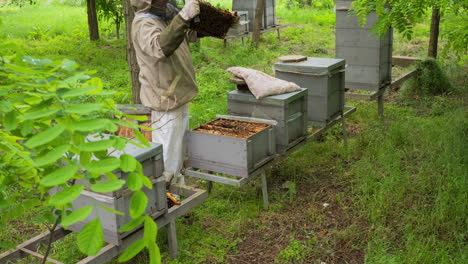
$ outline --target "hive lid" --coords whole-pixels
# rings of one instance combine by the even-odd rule
[[[330,72],[345,65],[345,60],[341,59],[323,58],[308,57],[306,61],[287,63],[283,62],[279,62],[274,65],[274,70],[290,72],[306,73],[325,74]]]
[[[141,148],[131,143],[127,142],[125,148],[121,151],[110,149],[107,151],[112,154],[108,155],[114,157],[120,158],[119,157],[124,154],[128,154],[132,156],[140,162],[147,160],[162,153],[163,147],[162,149],[162,144],[151,142],[149,142],[150,146],[151,147]],[[109,135],[105,134],[101,135],[94,134],[87,137],[87,141],[91,141],[104,140],[109,138]],[[139,141],[135,139],[131,139],[138,144],[141,145]]]
[[[258,104],[279,105],[284,105],[289,103],[305,95],[306,97],[308,92],[306,88],[301,88],[301,90],[293,92],[265,97],[260,99],[256,99],[252,93],[236,90],[234,90],[228,93],[228,99],[237,100],[245,102],[250,102]]]

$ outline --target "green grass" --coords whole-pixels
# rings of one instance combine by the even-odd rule
[[[322,237],[317,234],[319,230],[304,230],[302,225],[284,239],[269,263],[310,263],[319,259],[330,264],[345,244],[346,253],[354,249],[363,252],[363,261],[370,263],[466,263],[468,249],[466,245],[467,216],[466,90],[466,69],[451,63],[446,63],[450,79],[459,92],[450,96],[427,97],[415,99],[401,98],[387,102],[385,122],[380,122],[377,116],[375,103],[351,102],[359,110],[349,118],[350,146],[346,150],[342,144],[339,127],[332,128],[321,141],[309,143],[276,166],[269,175],[271,212],[262,212],[261,196],[258,181],[241,189],[217,184],[208,200],[192,212],[189,218],[177,219],[180,253],[178,260],[169,261],[164,230],[159,233],[159,242],[165,263],[223,263],[240,256],[251,231],[268,230],[281,218],[318,228],[324,226],[329,219],[330,213],[315,208],[310,204],[328,202],[345,226],[327,227],[328,235]],[[131,101],[129,78],[125,57],[125,41],[112,38],[112,31],[107,31],[102,40],[92,43],[87,40],[86,13],[84,7],[54,3],[50,5],[40,2],[39,6],[17,8],[9,6],[0,8],[0,54],[57,59],[69,58],[78,62],[85,69],[91,69],[106,82],[106,88],[118,92],[113,99],[126,104]],[[229,42],[228,48],[224,49],[221,40],[203,39],[200,46],[192,45],[192,54],[200,91],[199,96],[190,104],[191,128],[227,112],[226,93],[234,88],[225,69],[232,66],[243,66],[258,69],[272,74],[272,66],[277,57],[286,54],[298,54],[321,57],[334,57],[334,9],[298,8],[286,8],[283,0],[277,13],[280,23],[293,23],[292,27],[282,30],[282,41],[277,40],[275,33],[263,34],[260,49],[254,49],[249,45],[242,46],[239,40]],[[410,41],[404,40],[396,33],[395,55],[425,56],[428,30],[427,25],[417,25],[415,37]],[[34,226],[32,212],[23,219],[0,230],[0,241],[22,242],[44,228]],[[54,244],[52,256],[71,264],[83,257],[74,245],[72,236]],[[210,2],[229,8],[231,0],[214,0]],[[146,254],[141,254],[131,263],[147,263]],[[206,182],[193,182],[203,187]],[[305,207],[295,208],[296,203]]]

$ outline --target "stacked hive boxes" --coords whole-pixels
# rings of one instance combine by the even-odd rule
[[[99,193],[93,192],[86,188],[78,198],[72,202],[74,210],[89,205],[100,205],[125,213],[125,215],[118,215],[108,211],[99,206],[95,206],[91,214],[83,221],[69,227],[71,231],[79,232],[86,223],[96,218],[100,218],[103,228],[105,241],[114,245],[121,245],[123,239],[132,233],[133,231],[121,233],[117,231],[123,226],[130,221],[129,210],[130,201],[132,192],[125,187],[121,190],[108,193]],[[151,214],[154,218],[167,212],[167,203],[165,193],[165,181],[162,175],[164,169],[162,153],[162,145],[154,143],[150,143],[151,147],[143,149],[128,143],[123,151],[115,151],[110,155],[117,158],[124,153],[128,154],[136,158],[142,164],[144,175],[149,178],[153,185],[152,190],[145,187],[142,189],[148,198],[148,204],[145,212]],[[120,179],[126,179],[128,174],[121,171],[117,171],[113,173]],[[81,180],[77,182],[88,186],[87,181]]]
[[[280,62],[275,64],[274,69],[277,78],[289,81],[295,83],[301,87],[308,89],[308,98],[307,117],[308,121],[316,125],[322,126],[326,124],[343,111],[344,107],[344,90],[345,68],[345,61],[342,59],[316,58],[308,57],[306,60],[297,62]]]
[[[363,90],[376,91],[387,84],[391,82],[391,66],[393,33],[391,28],[382,38],[371,33],[370,30],[377,20],[376,14],[374,13],[368,16],[365,27],[360,26],[357,17],[349,14],[352,1],[337,1],[336,8],[336,57],[345,59],[348,66],[346,76],[346,88],[357,90]]]
[[[307,132],[307,89],[301,89],[300,91],[289,93],[265,97],[257,100],[250,92],[235,90],[228,93],[228,113],[231,115],[245,116],[273,120],[279,122],[275,128],[277,149],[278,153],[283,153],[303,140]]]
[[[254,27],[254,23],[256,11],[257,1],[255,0],[234,0],[232,5],[234,11],[247,11],[248,13],[249,26],[249,30],[252,31]],[[267,28],[276,25],[276,0],[264,0],[266,1],[265,5],[264,16],[262,20],[262,28]]]

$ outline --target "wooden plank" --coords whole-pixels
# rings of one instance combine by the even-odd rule
[[[5,264],[9,261],[17,260],[26,257],[28,254],[20,250],[20,248],[29,250],[33,251],[37,250],[37,249],[42,242],[46,242],[48,240],[50,232],[48,231],[43,233],[42,233],[17,246],[17,249],[7,251],[1,254],[0,255],[0,264]],[[64,229],[62,227],[58,227],[58,228],[54,230],[52,234],[53,236],[52,241],[56,241],[72,232]]]
[[[228,178],[224,176],[220,176],[202,172],[198,171],[190,170],[186,170],[187,175],[193,177],[202,179],[210,181],[239,187],[240,185],[239,180],[235,179]]]
[[[133,115],[151,115],[151,108],[146,107],[140,104],[121,104],[117,105],[117,107],[119,110],[126,114]],[[130,108],[136,108],[134,109],[128,109]]]
[[[20,248],[18,249],[24,252],[41,260],[42,260],[46,257],[34,251],[29,250],[24,248]],[[48,263],[49,262],[56,264],[65,264],[63,263],[58,261],[47,257],[46,259]]]
[[[262,29],[260,32],[260,34],[277,30],[291,26],[291,24],[284,24],[280,25],[277,25],[270,27],[266,29]],[[242,34],[236,35],[230,35],[228,36],[224,39],[225,41],[230,40],[247,37],[252,35],[252,32],[247,32]]]
[[[421,61],[421,59],[416,57],[402,56],[393,56],[392,59],[392,66],[408,67],[415,64],[416,62]]]
[[[174,221],[178,217],[186,213],[206,200],[208,196],[207,191],[175,184],[173,191],[177,194],[176,190],[184,190],[183,193],[192,193],[192,195],[181,202],[181,204],[174,206],[168,210],[168,213],[155,219],[159,229],[167,225],[170,221]],[[140,229],[122,240],[122,245],[120,246],[109,244],[102,249],[97,255],[88,257],[77,263],[79,264],[101,264],[111,260],[120,254],[130,245],[137,240],[142,239],[144,230]]]
[[[264,210],[267,211],[269,210],[269,204],[268,191],[267,184],[266,175],[265,171],[262,171],[261,175],[262,189],[262,193],[264,206]]]
[[[417,72],[417,70],[415,69],[407,73],[400,77],[396,80],[391,83],[391,89],[394,90],[399,89],[405,81],[412,77],[416,76]]]

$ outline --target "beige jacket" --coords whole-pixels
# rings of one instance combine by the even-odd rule
[[[166,111],[174,109],[189,102],[197,95],[198,91],[195,77],[195,73],[186,35],[188,30],[189,23],[177,15],[170,24],[159,18],[135,18],[132,25],[132,40],[135,48],[138,64],[140,68],[139,78],[141,85],[140,97],[143,105],[157,111]],[[147,14],[150,8],[151,0],[132,0],[132,4],[136,10],[136,14]]]

